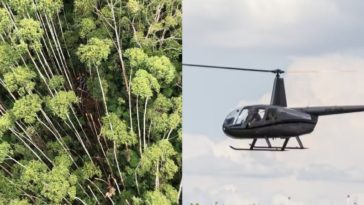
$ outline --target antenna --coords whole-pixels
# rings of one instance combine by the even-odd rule
[[[234,70],[245,71],[262,72],[272,73],[276,74],[276,77],[279,78],[281,73],[282,74],[286,72],[285,71],[280,69],[269,70],[259,69],[248,68],[238,67],[219,66],[208,65],[194,64],[193,64],[189,64],[185,63],[187,64],[181,64],[185,66],[195,67],[206,68],[221,69]]]

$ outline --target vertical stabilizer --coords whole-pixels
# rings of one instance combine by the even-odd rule
[[[271,103],[269,104],[273,105],[285,107],[287,107],[287,103],[284,84],[284,79],[282,78],[277,74],[276,78],[275,79],[272,94],[271,99]]]

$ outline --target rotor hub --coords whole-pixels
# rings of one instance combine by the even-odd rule
[[[278,78],[281,76],[279,75],[285,73],[285,71],[280,69],[276,69],[271,71],[273,72],[271,73],[275,73],[277,78]]]

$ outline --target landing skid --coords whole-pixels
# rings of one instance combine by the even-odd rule
[[[264,147],[260,148],[256,147],[255,149],[245,148],[238,148],[231,146],[229,147],[232,149],[238,151],[288,151],[286,150],[282,150],[278,148],[274,149],[273,147],[270,148],[266,147],[262,148]]]
[[[250,145],[250,148],[238,148],[231,146],[229,147],[233,149],[233,150],[244,151],[286,151],[290,149],[307,149],[307,148],[303,146],[302,142],[299,137],[300,136],[297,136],[295,137],[297,141],[299,146],[297,147],[288,147],[287,145],[291,137],[285,138],[285,140],[282,146],[281,147],[277,146],[272,146],[270,142],[269,138],[265,138],[266,142],[267,142],[267,146],[257,146],[255,145],[258,139],[256,138],[255,137]]]

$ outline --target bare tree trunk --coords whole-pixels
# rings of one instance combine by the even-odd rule
[[[145,103],[144,109],[143,124],[143,146],[145,150],[147,145],[146,140],[146,115],[148,100],[148,98],[146,98]]]

